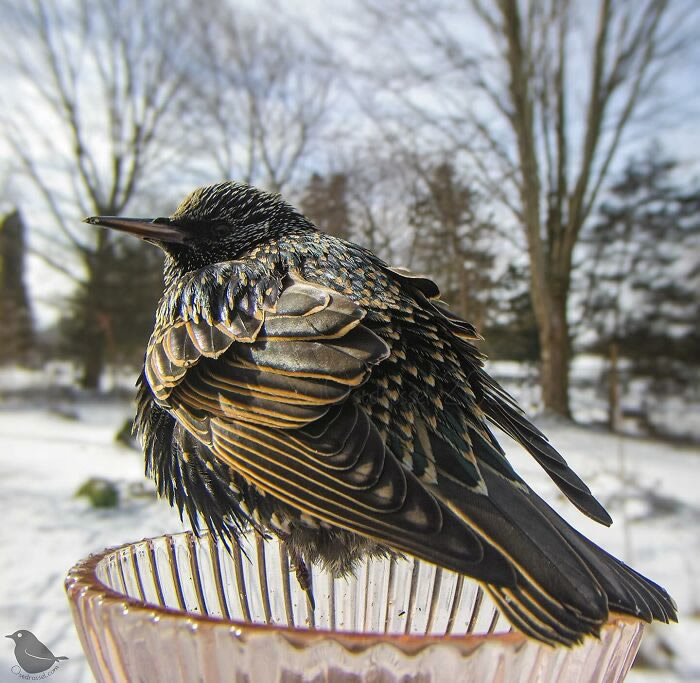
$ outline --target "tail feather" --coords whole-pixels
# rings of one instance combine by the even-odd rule
[[[572,503],[585,514],[600,523],[610,527],[612,519],[604,508],[595,498],[588,487],[568,465],[563,457],[554,449],[545,436],[520,413],[518,409],[505,402],[485,395],[480,404],[484,412],[491,421],[526,448]]]
[[[488,544],[496,548],[513,566],[517,578],[515,586],[488,585],[487,589],[511,623],[531,637],[550,644],[574,645],[587,635],[597,635],[612,611],[627,614],[648,621],[656,619],[666,622],[676,617],[676,605],[662,588],[604,551],[575,530],[522,482],[509,480],[482,462],[480,468],[488,494],[470,491],[449,477],[441,477],[435,494]]]
[[[677,608],[673,600],[663,588],[626,565],[590,541],[564,521],[547,503],[532,493],[528,499],[560,534],[585,563],[607,596],[610,610],[630,615],[648,621],[655,619],[666,622],[677,619]],[[488,418],[525,447],[545,470],[560,489],[576,507],[593,519],[607,525],[613,520],[593,496],[588,488],[568,466],[565,460],[551,445],[545,436],[523,416],[511,398],[496,384],[491,381],[486,383],[488,391],[482,398],[481,405]]]
[[[504,555],[516,571],[516,585],[512,587],[489,585],[488,589],[514,624],[532,636],[546,642],[572,645],[588,634],[596,634],[609,615],[607,597],[586,564],[542,514],[528,502],[528,495],[487,467],[482,467],[489,493],[485,495],[467,491],[450,480],[440,482],[440,495],[449,507],[488,543]]]
[[[533,496],[533,502],[572,547],[584,560],[607,595],[610,609],[642,619],[648,622],[655,619],[668,623],[677,620],[677,608],[671,596],[660,586],[614,557],[588,539],[569,525],[542,499]]]
[[[570,646],[579,643],[587,633],[593,635],[597,634],[597,630],[592,628],[587,631],[580,628],[569,628],[564,624],[549,617],[538,610],[532,610],[533,603],[523,598],[522,594],[489,586],[488,591],[500,609],[513,626],[531,637],[551,645],[563,645]]]

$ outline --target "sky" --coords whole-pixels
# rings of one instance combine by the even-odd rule
[[[342,54],[347,62],[371,69],[380,60],[390,61],[393,57],[390,46],[381,50],[377,49],[378,32],[368,31],[366,50],[358,50],[353,19],[365,14],[364,3],[321,2],[317,0],[291,0],[286,2],[242,3],[251,8],[262,8],[287,18],[290,25],[297,22],[310,41],[326,41]],[[654,138],[658,138],[667,152],[681,161],[680,173],[684,179],[700,176],[700,128],[697,123],[700,112],[700,101],[697,75],[700,70],[700,49],[690,49],[684,62],[677,65],[664,84],[669,107],[651,131]],[[43,103],[37,98],[34,89],[40,82],[27,84],[6,65],[0,68],[0,104],[6,112],[21,105],[30,117],[22,131],[29,149],[44,155],[45,168],[52,168],[48,185],[68,189],[58,158],[46,157],[46,139],[61,145],[61,131]],[[0,135],[0,211],[18,204],[31,227],[30,240],[34,248],[44,245],[38,236],[37,226],[46,232],[53,230],[49,216],[34,188],[18,175],[15,156]],[[54,303],[73,286],[65,277],[48,268],[38,257],[34,256],[29,259],[29,284],[35,299],[35,314],[40,325],[45,326],[55,321],[60,309]],[[169,190],[166,196],[144,198],[143,203],[132,207],[133,214],[147,215],[158,203],[161,214],[171,211],[185,192],[201,182],[175,164],[169,171]],[[487,46],[478,26],[464,19],[456,19],[451,26],[452,32],[465,42]],[[625,142],[617,159],[620,166],[632,151],[640,152],[651,140],[648,126],[643,135],[632,132]],[[344,109],[354,134],[372,131],[374,124],[349,103]],[[346,145],[345,129],[341,135],[328,141],[328,149],[317,157],[317,164],[333,166],[335,154]],[[446,104],[435,98],[429,86],[418,90],[416,95],[422,106],[428,102],[438,111]],[[16,1],[0,4],[0,24],[8,31],[10,9],[17,5]],[[346,72],[341,80],[346,84],[351,81],[360,97],[372,97],[366,85],[359,85]],[[412,36],[407,33],[398,37],[407,47],[407,55],[411,58]],[[582,24],[593,20],[583,12],[580,18]],[[11,40],[4,40],[5,50],[14,48]],[[432,59],[429,52],[420,54],[420,59]],[[579,77],[579,72],[573,71],[572,81]],[[217,179],[210,172],[206,181]],[[586,83],[585,75],[581,71],[580,81]],[[74,3],[63,0],[66,7]],[[0,129],[4,124],[4,116],[0,121]]]

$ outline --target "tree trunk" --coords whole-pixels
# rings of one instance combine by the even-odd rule
[[[465,320],[469,320],[478,329],[477,323],[474,319],[476,311],[474,311],[472,306],[470,306],[470,289],[467,280],[467,274],[462,257],[459,271],[459,295],[460,299],[457,303],[456,309]]]
[[[86,389],[99,389],[99,383],[104,369],[106,354],[106,339],[100,323],[99,296],[89,298],[82,312],[83,337],[80,341],[80,363],[82,372],[80,381],[80,385]],[[92,281],[88,282],[95,290],[99,291],[99,284]]]
[[[99,342],[88,346],[82,360],[82,376],[80,382],[81,386],[86,389],[98,389],[104,366],[104,345]]]
[[[568,395],[570,350],[568,322],[566,308],[567,294],[566,289],[555,291],[533,287],[532,293],[540,340],[540,367],[542,398],[545,412],[553,413],[567,417],[571,417]]]
[[[74,341],[80,349],[82,372],[80,383],[84,389],[98,389],[106,360],[106,343],[105,326],[102,317],[105,304],[104,297],[106,270],[110,267],[108,255],[111,247],[110,234],[105,230],[99,230],[95,250],[87,256],[87,275],[85,284],[86,296],[82,299],[79,314],[81,322],[81,338]],[[98,215],[118,215],[119,211],[98,211]]]
[[[614,433],[619,430],[621,421],[619,379],[618,356],[619,347],[617,342],[614,341],[610,343],[609,352],[609,392],[608,421],[609,427]]]

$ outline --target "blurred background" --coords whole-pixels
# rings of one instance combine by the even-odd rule
[[[193,187],[232,177],[280,193],[324,230],[369,247],[389,262],[428,274],[438,282],[446,302],[480,329],[490,370],[538,421],[613,513],[616,531],[596,530],[569,518],[608,548],[670,588],[681,609],[681,626],[651,630],[632,676],[639,680],[700,680],[700,606],[697,563],[700,559],[700,172],[699,4],[694,0],[395,0],[240,2],[220,0],[1,0],[0,19],[0,493],[5,503],[0,570],[0,622],[8,633],[25,627],[72,659],[61,665],[61,680],[88,680],[60,584],[71,563],[105,546],[183,527],[176,513],[155,501],[130,434],[131,399],[161,286],[161,254],[150,246],[81,224],[84,215],[167,216]],[[509,446],[521,471],[554,496],[536,470]],[[10,641],[0,655],[0,679],[12,663]]]

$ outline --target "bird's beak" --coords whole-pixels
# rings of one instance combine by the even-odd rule
[[[13,636],[11,635],[7,635],[4,637],[8,638],[13,639]]]
[[[96,216],[85,218],[84,222],[89,224],[113,229],[132,234],[141,238],[159,242],[174,243],[184,243],[190,236],[188,231],[172,222],[167,218],[145,219],[116,217],[112,216]]]

